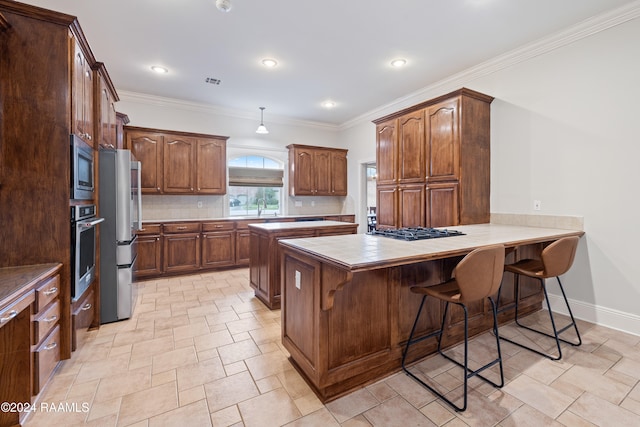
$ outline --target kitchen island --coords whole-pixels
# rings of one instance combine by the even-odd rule
[[[479,224],[454,227],[466,235],[417,241],[405,241],[363,234],[280,241],[282,253],[282,339],[292,362],[324,403],[400,369],[403,349],[412,327],[421,300],[408,289],[414,285],[435,285],[449,278],[453,269],[463,256],[477,248],[493,244],[505,244],[508,263],[524,258],[538,257],[544,245],[562,237],[583,235],[583,231],[491,224]],[[540,309],[543,296],[537,281],[521,278],[520,309],[523,314]],[[485,301],[469,305],[470,336],[492,328],[492,320],[489,302]],[[460,307],[452,306],[449,312],[450,320],[443,336],[443,346],[449,346],[463,339],[463,315]],[[418,325],[417,334],[426,334],[438,328],[444,306],[440,301],[427,300],[427,316]],[[434,337],[416,344],[409,353],[410,362],[434,352],[437,344]],[[503,307],[514,302],[513,277],[505,274],[500,303]],[[500,323],[512,319],[514,314],[511,309],[500,314]]]
[[[255,296],[271,309],[279,309],[281,304],[281,279],[280,268],[281,258],[278,243],[279,239],[288,239],[310,237],[352,234],[356,234],[358,224],[346,222],[321,220],[323,221],[284,222],[259,223],[249,224],[250,238],[250,259],[249,263],[250,271],[250,284],[255,290]]]

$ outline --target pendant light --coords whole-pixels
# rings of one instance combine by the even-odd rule
[[[259,107],[261,111],[261,121],[259,126],[256,131],[256,133],[261,134],[268,134],[269,132],[265,126],[263,122],[263,114],[265,107]]]

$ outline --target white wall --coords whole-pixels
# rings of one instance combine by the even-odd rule
[[[574,265],[563,281],[574,312],[582,318],[640,334],[640,263],[636,244],[640,239],[640,226],[636,223],[640,209],[640,168],[637,163],[640,156],[639,120],[640,108],[640,55],[636,52],[640,42],[640,17],[507,67],[496,67],[490,72],[469,73],[420,94],[420,98],[410,97],[380,109],[375,118],[463,86],[494,96],[491,111],[491,212],[504,213],[583,216],[585,233]],[[350,141],[350,191],[359,191],[356,177],[358,161],[375,157],[375,126],[368,120],[354,124],[340,135],[341,141]],[[542,201],[541,211],[533,211],[533,199]],[[550,290],[555,290],[555,283],[551,283]]]

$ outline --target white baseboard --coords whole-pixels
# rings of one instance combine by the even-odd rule
[[[640,316],[633,314],[598,306],[580,301],[568,299],[573,314],[575,318],[606,327],[635,335],[640,336]],[[557,295],[549,294],[549,302],[553,311],[561,314],[568,315],[567,310],[561,295]]]

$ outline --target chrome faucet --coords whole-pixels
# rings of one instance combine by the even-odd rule
[[[257,204],[258,213],[258,217],[260,217],[263,211],[267,209],[266,199],[260,198],[262,199],[258,199]]]

